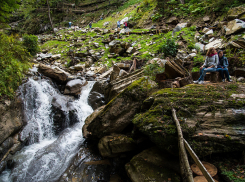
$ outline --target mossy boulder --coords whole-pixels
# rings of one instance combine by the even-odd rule
[[[112,133],[119,133],[123,131],[131,122],[135,114],[140,111],[141,105],[152,89],[157,87],[156,83],[147,77],[143,77],[138,80],[134,82],[116,97],[107,104],[105,108],[101,110],[98,114],[90,123],[87,128],[91,135],[96,137],[101,138]]]
[[[234,18],[239,18],[240,15],[245,14],[245,6],[243,6],[245,5],[233,8],[230,9],[227,14],[229,15],[227,16],[229,20],[236,19]]]
[[[228,84],[226,85],[191,85],[177,89],[165,89],[157,91],[150,96],[154,101],[150,109],[135,116],[133,122],[140,131],[146,135],[161,149],[169,151],[170,153],[178,155],[178,149],[177,130],[172,118],[172,106],[177,110],[177,116],[180,122],[185,139],[187,140],[198,155],[203,156],[214,153],[230,152],[235,151],[242,151],[245,147],[243,127],[245,127],[242,123],[245,112],[240,113],[234,109],[244,108],[245,104],[244,95],[238,95],[243,92],[245,85],[241,84]]]
[[[133,157],[130,162],[125,165],[125,169],[126,169],[128,175],[132,181],[133,182],[142,182],[151,181],[160,182],[167,181],[178,182],[182,180],[180,180],[179,171],[180,171],[178,159],[173,157],[168,154],[162,152],[158,149],[155,147],[148,149]]]
[[[98,144],[98,148],[100,152],[100,154],[104,157],[114,157],[121,153],[131,151],[135,149],[136,147],[136,143],[132,138],[125,135],[119,134],[112,134],[112,135],[101,138]]]

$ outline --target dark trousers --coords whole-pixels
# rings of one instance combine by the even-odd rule
[[[218,71],[222,78],[222,79],[226,79],[225,78],[226,76],[226,78],[229,82],[229,73],[227,68],[217,68],[216,71]],[[224,76],[225,74],[225,77]]]

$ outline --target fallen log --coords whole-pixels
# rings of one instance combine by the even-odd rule
[[[183,181],[192,182],[194,182],[191,168],[190,167],[186,151],[184,145],[184,140],[181,128],[179,122],[177,118],[175,109],[173,107],[172,110],[172,115],[176,124],[178,135],[179,152],[180,160],[181,176],[182,174]]]

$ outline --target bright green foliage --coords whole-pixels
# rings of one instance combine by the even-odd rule
[[[147,65],[144,69],[144,71],[145,75],[149,76],[152,80],[155,80],[156,76],[156,74],[163,73],[165,69],[161,67],[156,63],[158,62],[155,62],[155,63]]]
[[[8,36],[2,33],[0,33],[0,76],[1,74],[0,81],[0,96],[4,96],[13,97],[15,91],[20,84],[25,72],[29,69],[30,65],[28,62],[29,58],[29,54],[26,50],[22,43],[12,36]]]
[[[19,4],[20,0],[1,0],[0,3],[0,23],[3,22],[5,22],[7,17],[8,17],[10,13],[19,7],[18,2]]]
[[[171,39],[167,39],[167,41],[163,44],[160,46],[160,50],[159,51],[163,53],[164,53],[165,57],[170,56],[174,56],[172,57],[176,56],[178,50],[178,46],[175,42],[175,40]]]
[[[38,37],[34,35],[29,35],[25,34],[23,37],[23,44],[27,49],[29,53],[30,51],[30,54],[34,56],[39,50],[38,41]]]

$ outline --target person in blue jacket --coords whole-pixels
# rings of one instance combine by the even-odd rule
[[[217,71],[219,72],[222,78],[222,81],[225,82],[225,78],[226,76],[226,80],[229,82],[231,82],[229,75],[228,66],[229,64],[227,59],[224,55],[222,50],[219,50],[218,53],[219,58],[219,62],[216,70]]]

